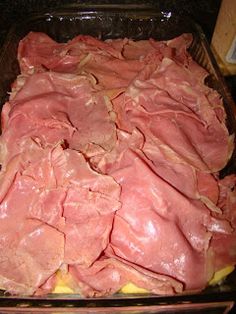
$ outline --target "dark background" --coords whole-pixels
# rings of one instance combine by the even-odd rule
[[[130,4],[139,5],[143,3],[153,5],[153,7],[161,11],[174,11],[184,16],[189,15],[202,26],[207,37],[210,41],[214,28],[221,1],[219,0],[154,0],[152,1],[148,0],[124,1],[106,0],[100,1],[78,0],[74,1],[68,0],[18,0],[11,0],[7,1],[0,1],[0,34],[3,39],[9,26],[17,20],[22,20],[32,13],[45,11],[46,12],[63,5],[80,4],[94,4],[105,3],[122,4],[126,3]]]

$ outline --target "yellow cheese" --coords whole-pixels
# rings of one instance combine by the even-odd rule
[[[69,287],[68,286],[65,282],[62,281],[64,280],[59,279],[61,280],[58,280],[56,285],[53,291],[52,292],[52,293],[61,294],[71,294],[75,292]]]
[[[149,293],[149,291],[145,289],[138,287],[132,283],[129,283],[127,284],[121,288],[120,292],[125,294],[129,294],[144,293]]]
[[[70,294],[74,293],[74,291],[68,284],[68,279],[66,276],[62,276],[59,271],[57,275],[57,282],[55,287],[52,293],[63,294]],[[212,279],[210,280],[209,285],[215,285],[221,281],[227,276],[234,270],[234,266],[230,265],[216,272],[215,273]],[[140,293],[141,294],[145,293],[149,293],[149,291],[143,288],[141,288],[132,283],[128,283],[121,288],[119,292],[125,294],[136,294]]]
[[[216,272],[215,273],[212,279],[210,280],[209,285],[215,285],[221,281],[232,272],[233,272],[234,268],[235,267],[231,265],[229,266],[228,266]]]
[[[66,274],[64,274],[60,271],[57,272],[56,281],[56,285],[52,293],[63,294],[70,294],[74,293],[74,291],[70,286],[71,278]]]

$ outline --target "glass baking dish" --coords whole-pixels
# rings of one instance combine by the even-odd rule
[[[91,35],[103,39],[128,37],[136,40],[152,38],[161,40],[175,37],[185,32],[193,33],[193,42],[189,50],[194,59],[211,73],[205,83],[217,89],[222,96],[227,114],[227,124],[230,133],[234,133],[236,129],[235,124],[235,106],[217,66],[201,28],[188,18],[179,17],[172,12],[157,12],[151,6],[139,5],[79,5],[63,7],[54,11],[32,16],[17,24],[13,25],[7,36],[0,55],[0,101],[2,106],[7,99],[11,84],[19,73],[19,69],[16,57],[18,42],[30,31],[38,31],[46,33],[57,41],[64,42],[79,34]],[[117,294],[111,297],[86,299],[74,294],[54,294],[38,297],[18,297],[5,295],[3,291],[0,295],[0,313],[7,313],[56,313],[160,313],[227,313],[236,297],[236,272],[233,272],[223,283],[217,286],[208,288],[200,293],[165,296],[139,294],[135,295],[127,295]],[[235,152],[229,163],[222,172],[222,176],[235,171]]]

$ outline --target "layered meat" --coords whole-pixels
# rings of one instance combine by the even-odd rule
[[[220,94],[203,84],[208,73],[193,60],[187,50],[193,38],[188,33],[167,41],[122,39],[102,41],[89,36],[78,36],[66,43],[57,43],[45,34],[31,32],[19,43],[18,56],[21,72],[13,85],[9,100],[4,106],[2,112],[0,195],[0,287],[10,293],[31,295],[51,292],[55,286],[58,270],[69,274],[73,282],[73,290],[85,296],[101,296],[115,293],[127,283],[132,283],[153,293],[170,294],[204,289],[217,270],[236,263],[236,175],[232,174],[220,181],[218,172],[224,168],[231,156],[234,148],[234,135],[229,133],[225,123],[226,115]]]

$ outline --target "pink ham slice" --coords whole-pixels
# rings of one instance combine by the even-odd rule
[[[73,277],[75,289],[85,297],[97,297],[112,294],[116,292],[126,284],[131,282],[142,288],[147,289],[151,292],[159,294],[172,294],[177,292],[181,292],[183,287],[181,283],[167,276],[156,274],[144,269],[123,262],[118,259],[101,257],[102,258],[98,260],[89,268],[84,268],[75,266],[71,266],[69,270]]]
[[[120,187],[112,177],[99,174],[91,169],[82,155],[74,151],[67,150],[65,154],[66,160],[66,174],[63,180],[63,186],[69,183],[66,197],[64,201],[64,211],[63,215],[66,220],[66,225],[64,231],[66,236],[65,241],[65,262],[69,264],[75,264],[85,266],[90,266],[100,255],[108,245],[115,212],[120,208],[119,196],[120,194]],[[59,174],[58,181],[59,182]]]
[[[31,32],[20,42],[18,56],[22,74],[14,82],[9,101],[4,105],[2,116],[3,131],[0,142],[2,170],[0,178],[0,247],[0,287],[14,294],[43,294],[51,291],[55,285],[56,270],[68,267],[74,281],[75,290],[87,297],[108,295],[116,292],[126,283],[131,282],[154,293],[161,294],[179,293],[185,290],[199,290],[205,287],[215,271],[227,265],[236,263],[235,210],[235,175],[219,181],[217,172],[225,166],[233,151],[233,137],[229,135],[225,125],[226,115],[219,95],[203,84],[208,73],[194,62],[187,51],[192,39],[191,35],[185,34],[172,40],[158,42],[153,39],[135,42],[127,39],[101,41],[90,36],[78,36],[67,43],[57,43],[45,34]]]
[[[191,35],[186,34],[172,41],[163,41],[157,42],[153,40],[145,41],[145,40],[136,42],[127,39],[121,40],[108,40],[104,42],[89,36],[84,36],[80,35],[65,44],[57,43],[50,38],[46,34],[30,32],[19,44],[18,56],[22,73],[27,74],[49,70],[60,72],[73,73],[88,73],[93,75],[101,88],[109,89],[126,87],[144,67],[149,62],[153,63],[153,59],[160,61],[165,56],[176,58],[184,62],[186,58],[186,47],[188,47],[191,41]]]
[[[116,145],[112,151],[108,153],[103,154],[90,158],[90,161],[96,169],[98,169],[104,173],[108,173],[112,169],[119,169],[119,161],[127,149],[131,149],[139,154],[143,152],[143,156],[151,169],[164,180],[187,197],[193,199],[201,200],[211,211],[220,212],[220,209],[217,204],[219,193],[218,185],[217,181],[212,174],[199,171],[196,171],[194,168],[187,164],[172,160],[168,160],[162,152],[160,148],[149,140],[148,142],[140,131],[136,129],[131,134],[124,131],[117,131],[118,139]]]
[[[22,75],[23,74],[31,74],[37,72],[43,72],[56,67],[63,72],[70,72],[75,70],[80,59],[80,56],[71,56],[67,53],[68,51],[66,44],[62,43],[57,43],[44,33],[39,33],[31,32],[20,41],[18,49],[18,58]]]
[[[123,113],[120,115],[123,120],[121,127],[127,122],[129,130],[135,127],[140,129],[146,137],[151,139],[154,143],[160,147],[167,158],[178,159],[182,159],[182,162],[188,163],[197,169],[211,172],[215,172],[223,168],[228,161],[232,153],[233,145],[233,139],[229,135],[227,130],[225,124],[218,120],[217,114],[208,101],[204,93],[210,92],[206,87],[203,88],[191,74],[191,69],[184,68],[168,58],[164,58],[159,68],[155,71],[150,73],[149,77],[145,76],[145,80],[139,79],[135,80],[129,88],[123,101]],[[164,131],[168,129],[168,133]]]
[[[123,58],[119,47],[114,48],[110,42],[106,43],[89,36],[78,36],[66,44],[58,44],[46,35],[41,33],[36,33],[30,32],[20,43],[18,53],[18,58],[20,62],[21,72],[25,74],[31,74],[32,72],[41,72],[46,70],[50,70],[67,73],[91,73],[102,87],[110,88],[125,87],[137,73],[144,65],[143,63],[135,60],[128,62]],[[121,67],[124,71],[120,71]]]
[[[220,237],[219,235],[215,235],[212,240],[212,246],[214,254],[215,270],[221,269],[227,265],[236,265],[236,175],[232,174],[219,181],[219,186],[220,194],[218,202],[218,206],[222,207],[223,214],[222,216],[229,221],[234,229],[234,231],[232,234],[226,235]]]
[[[16,220],[14,216],[9,215],[6,219],[1,218],[0,226],[1,238],[0,243],[1,247],[0,260],[1,264],[0,277],[0,287],[5,290],[13,294],[30,295],[34,294],[38,287],[42,285],[47,279],[57,271],[63,261],[64,253],[64,238],[63,234],[48,225],[36,220],[28,218],[22,221]]]
[[[121,201],[123,205],[121,209],[116,213],[114,224],[111,236],[111,245],[116,255],[126,260],[150,270],[154,272],[171,276],[184,283],[187,289],[202,289],[207,283],[212,274],[208,269],[207,260],[207,252],[212,232],[226,233],[227,234],[233,232],[227,221],[223,220],[217,220],[210,216],[210,212],[201,202],[195,201],[191,201],[180,194],[151,171],[142,159],[132,152],[127,151],[120,162],[119,169],[112,172],[112,176],[120,183],[122,188]],[[194,269],[191,265],[195,265]]]
[[[219,191],[218,190],[218,185],[216,179],[209,173],[201,171],[197,171],[190,165],[186,163],[179,162],[178,160],[174,161],[167,158],[160,147],[152,142],[147,140],[144,145],[142,150],[149,160],[152,162],[151,166],[154,171],[167,182],[178,190],[186,196],[193,199],[200,199],[205,202],[208,202],[210,207],[210,203],[212,203],[216,205],[217,203]]]
[[[8,170],[1,175],[4,179],[8,181],[8,186],[1,191],[0,214],[0,229],[1,235],[0,244],[1,248],[0,255],[1,266],[0,271],[0,287],[8,291],[13,294],[27,294],[31,295],[53,275],[60,267],[64,259],[64,235],[55,227],[62,224],[61,209],[60,203],[60,195],[65,191],[55,190],[47,190],[45,186],[50,185],[51,178],[50,175],[44,179],[44,186],[36,177],[41,174],[28,171],[24,173],[24,167],[21,167],[25,160],[26,166],[29,161],[26,155],[22,160],[15,161],[15,166],[12,160],[12,169],[9,164]],[[48,209],[54,209],[48,217]],[[55,203],[55,192],[57,192],[57,197]],[[39,153],[39,158],[44,156]],[[45,168],[42,164],[42,169]]]
[[[116,138],[115,131],[115,125],[111,114],[112,108],[108,99],[101,95],[94,93],[91,85],[88,79],[83,76],[65,75],[50,72],[37,74],[33,77],[27,78],[23,89],[18,91],[12,101],[6,104],[3,109],[4,124],[3,133],[1,139],[1,145],[4,151],[2,157],[4,165],[15,155],[29,148],[24,144],[30,137],[39,140],[45,146],[53,146],[60,142],[65,141],[70,148],[79,150],[89,154],[92,148],[93,154],[101,150],[111,150],[115,143]]]
[[[81,154],[72,150],[64,150],[59,146],[52,149],[43,149],[39,146],[32,153],[23,153],[13,158],[6,171],[2,172],[1,180],[7,184],[1,185],[0,220],[0,228],[2,236],[0,242],[2,249],[0,255],[1,266],[0,271],[0,287],[14,294],[30,294],[46,292],[44,285],[64,263],[79,263],[89,265],[98,257],[107,246],[115,211],[120,207],[119,199],[120,187],[111,177],[99,174],[92,170]],[[86,256],[87,244],[92,248]],[[78,246],[74,252],[75,242]]]

